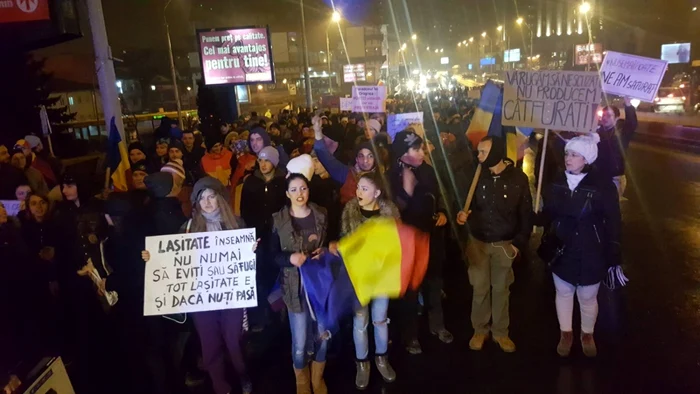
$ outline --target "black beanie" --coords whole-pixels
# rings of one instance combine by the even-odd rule
[[[156,172],[146,177],[144,181],[148,190],[154,197],[159,198],[163,198],[168,196],[171,192],[173,188],[173,175],[168,172]]]
[[[399,158],[409,151],[411,147],[418,149],[423,145],[423,139],[419,136],[412,130],[404,130],[396,134],[392,144],[393,152],[396,158]]]
[[[138,171],[149,173],[148,168],[148,164],[146,160],[142,160],[132,164],[131,163],[131,167],[132,173]]]
[[[218,143],[223,144],[223,136],[218,132],[214,132],[207,134],[205,138],[205,143],[207,150],[207,151],[211,151],[212,148]]]
[[[485,137],[490,139],[493,142],[489,154],[483,163],[482,163],[485,167],[490,168],[495,166],[503,160],[506,156],[505,145],[504,141],[500,138],[495,136]]]
[[[132,142],[128,147],[128,153],[135,149],[140,150],[145,155],[146,152],[143,146],[140,142]]]
[[[168,149],[170,149],[175,148],[179,150],[183,153],[185,152],[184,144],[179,140],[175,139],[171,139],[170,144],[169,142]]]

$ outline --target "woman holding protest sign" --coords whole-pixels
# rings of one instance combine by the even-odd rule
[[[314,394],[327,394],[327,389],[323,376],[329,337],[325,329],[313,321],[299,269],[313,255],[318,255],[325,241],[328,226],[326,210],[309,201],[309,181],[314,173],[314,164],[310,155],[302,155],[291,160],[286,167],[289,172],[287,179],[286,194],[291,203],[273,215],[273,230],[270,242],[271,254],[282,271],[280,277],[282,296],[288,310],[292,340],[292,354],[297,394],[310,394],[312,384]],[[310,371],[307,359],[307,344],[313,344],[313,359]],[[306,337],[309,332],[313,332],[313,338]]]
[[[247,318],[245,309],[240,308],[192,313],[194,323],[200,339],[204,364],[210,376],[215,394],[228,394],[233,390],[226,378],[225,363],[226,351],[239,378],[243,394],[252,393],[252,384],[249,378],[240,342],[243,334],[247,329]],[[225,187],[218,179],[206,176],[195,183],[191,197],[193,208],[192,218],[183,225],[180,232],[187,233],[192,233],[241,229],[245,227],[243,220],[235,216],[232,212]],[[150,258],[149,251],[144,251],[142,257],[147,262]]]

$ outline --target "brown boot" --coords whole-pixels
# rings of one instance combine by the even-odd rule
[[[573,342],[573,331],[564,332],[566,331],[561,331],[560,339],[559,343],[557,347],[557,353],[562,357],[569,357]]]
[[[296,394],[311,394],[310,375],[309,367],[307,366],[302,369],[298,369],[294,368],[296,379]]]
[[[581,333],[581,339],[582,347],[584,355],[588,357],[597,357],[597,348],[594,339],[593,334]]]
[[[319,362],[313,361],[311,367],[311,380],[314,394],[327,394],[328,391],[323,375],[326,363],[327,362]]]

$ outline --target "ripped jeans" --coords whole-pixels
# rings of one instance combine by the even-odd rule
[[[322,362],[326,361],[326,356],[329,338],[322,339],[321,337],[327,330],[313,320],[305,302],[301,302],[303,311],[298,313],[292,312],[288,312],[290,326],[292,337],[292,355],[294,368],[299,369],[305,368],[308,364],[307,355],[313,355],[313,361]]]
[[[388,322],[387,314],[389,303],[389,298],[377,298],[372,300],[370,305],[364,307],[356,311],[353,321],[353,336],[355,347],[357,360],[367,360],[369,352],[369,346],[367,330],[369,321],[370,306],[371,306],[371,316],[374,327],[375,355],[383,355],[387,354],[389,336],[388,331]]]

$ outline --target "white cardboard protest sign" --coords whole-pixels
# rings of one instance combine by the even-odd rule
[[[352,96],[353,102],[352,111],[354,112],[367,113],[373,113],[386,112],[386,86],[352,86]]]
[[[351,98],[345,98],[341,97],[340,100],[340,110],[343,111],[352,111],[353,109],[353,99]]]
[[[253,249],[256,239],[255,228],[236,230],[146,237],[146,249],[150,254],[150,259],[146,264],[144,304],[144,316],[253,307],[257,306],[256,271],[256,257]]]
[[[631,97],[647,102],[652,102],[656,96],[667,67],[667,62],[663,60],[644,57],[611,51],[608,50],[601,68],[601,76],[602,88],[605,93]]]
[[[0,200],[0,201],[4,206],[7,212],[8,217],[9,216],[17,216],[20,210],[21,205],[21,201],[17,200]]]
[[[424,112],[412,112],[414,113],[389,114],[387,118],[387,131],[390,136],[393,140],[396,134],[411,125],[421,125],[421,130],[423,125],[423,120]]]
[[[504,87],[504,91],[502,111],[502,125],[549,129],[576,132],[591,132],[596,126],[595,113],[601,99],[601,87],[599,75],[595,72],[555,71],[507,71]]]
[[[23,393],[26,394],[48,393],[57,394],[75,394],[75,392],[68,375],[65,365],[60,356],[49,360],[45,359],[41,360],[39,365],[35,366],[35,371],[40,371],[39,375],[27,386],[28,382],[24,382],[26,389]]]

